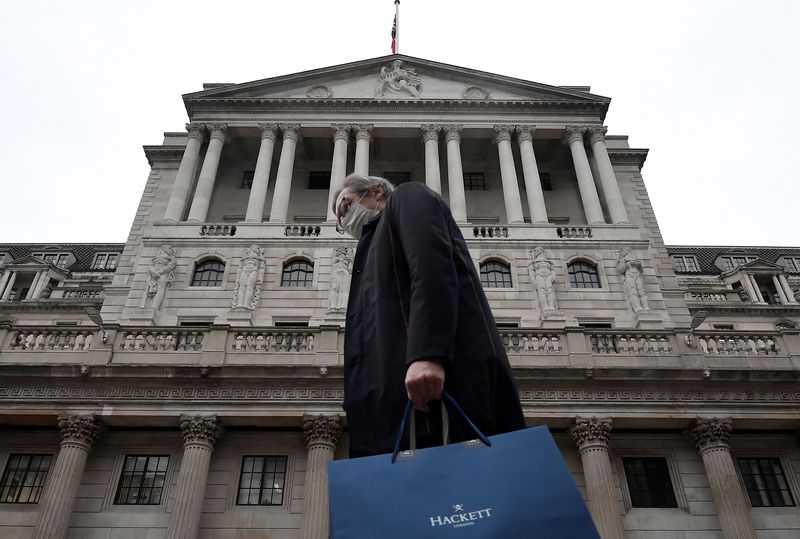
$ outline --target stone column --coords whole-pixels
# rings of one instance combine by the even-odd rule
[[[188,195],[192,182],[204,135],[204,125],[195,123],[185,124],[188,135],[186,147],[174,183],[164,216],[164,220],[171,221],[179,221],[182,217],[185,210]]]
[[[220,157],[227,133],[227,124],[209,124],[207,127],[210,133],[208,146],[196,187],[188,218],[189,222],[205,222],[217,174]]]
[[[777,275],[772,275],[773,284],[779,297],[782,304],[789,304],[789,299],[788,299],[780,281]]]
[[[35,299],[35,293],[38,286],[43,273],[42,271],[38,271],[35,275],[29,288],[27,294],[25,298],[18,298],[21,299],[30,300]]]
[[[348,141],[351,127],[343,124],[333,124],[332,126],[334,143],[331,172],[327,209],[327,222],[336,222],[336,217],[332,207],[336,193],[341,187],[346,174],[347,152]]]
[[[511,145],[511,134],[514,130],[513,126],[500,126],[496,125],[494,128],[495,138],[498,148],[502,182],[504,199],[507,218],[507,223],[524,223],[517,178]]]
[[[334,459],[334,455],[342,429],[339,418],[320,415],[316,417],[305,417],[303,426],[308,452],[308,458],[305,477],[305,508],[300,533],[300,539],[327,539],[329,535],[329,512],[327,464]]]
[[[276,138],[277,136],[277,124],[260,123],[258,126],[261,138],[261,142],[246,212],[245,222],[250,222],[261,223],[263,218],[263,212],[266,201],[269,177]]]
[[[785,293],[790,304],[798,304],[794,297],[794,293],[790,286],[787,277],[783,274],[778,275],[778,279]]]
[[[439,154],[439,133],[442,126],[432,125],[422,125],[424,147],[425,151],[425,167],[426,173],[425,180],[428,187],[440,194],[441,194],[441,184]]]
[[[459,223],[467,223],[467,218],[464,183],[460,145],[462,126],[449,125],[444,127],[447,149],[448,181],[448,187],[450,203],[450,209],[455,221]]]
[[[614,486],[611,466],[608,449],[608,444],[612,423],[611,418],[593,418],[577,418],[569,432],[580,451],[588,498],[588,506],[598,531],[602,539],[624,539],[624,529],[621,509]]]
[[[165,536],[166,539],[195,539],[198,533],[210,461],[214,446],[225,430],[216,416],[181,416],[180,425],[184,439],[184,451],[176,490],[174,506],[169,521]]]
[[[750,280],[753,290],[755,294],[754,301],[762,303],[766,303],[766,302],[762,295],[757,282],[755,276],[751,274],[746,274],[746,277]]]
[[[13,289],[17,275],[16,271],[10,271],[10,277],[8,281],[0,299],[4,300],[8,300]]]
[[[5,270],[0,281],[0,298],[3,298],[6,287],[10,279],[13,272],[10,270]]]
[[[294,124],[283,124],[281,128],[283,135],[283,142],[279,164],[277,173],[276,182],[270,214],[270,222],[286,223],[288,209],[294,165],[295,152],[297,143],[300,139],[301,133],[298,125]]]
[[[364,176],[369,176],[369,149],[372,136],[373,124],[354,125],[356,136],[356,147],[354,173]]]
[[[527,198],[531,219],[531,223],[548,223],[548,218],[537,164],[532,143],[532,140],[535,129],[531,126],[517,126],[516,129],[522,164]]]
[[[729,439],[732,428],[731,418],[698,418],[688,430],[688,434],[700,452],[711,488],[723,535],[727,539],[755,539],[756,535],[750,517],[750,509],[736,472],[735,465],[730,453]]]
[[[589,164],[583,141],[583,134],[586,128],[574,127],[567,127],[565,132],[564,141],[570,148],[576,173],[580,194],[582,201],[588,224],[604,224],[604,219],[598,195]]]
[[[589,129],[589,140],[595,159],[602,189],[608,208],[612,223],[617,224],[628,223],[629,221],[617,180],[608,154],[605,142],[606,127],[599,128],[595,127]]]
[[[84,471],[88,455],[96,441],[105,429],[103,423],[93,415],[60,415],[58,419],[58,425],[61,432],[61,441],[59,451],[52,468],[49,472],[39,505],[39,513],[32,536],[35,539],[58,539],[66,537],[74,503]]]
[[[43,271],[39,273],[39,277],[35,287],[31,286],[31,291],[29,294],[30,299],[35,300],[39,299],[44,290],[49,283],[50,277],[47,271]]]
[[[745,274],[741,280],[740,278],[740,282],[749,296],[751,302],[758,302],[758,297],[756,294],[753,284],[750,279],[748,275]]]

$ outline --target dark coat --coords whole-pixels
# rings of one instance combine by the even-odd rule
[[[404,375],[411,362],[424,359],[440,360],[445,369],[445,389],[460,403],[467,414],[485,434],[490,435],[523,428],[524,422],[518,392],[500,336],[465,241],[446,204],[441,197],[421,183],[409,182],[398,187],[390,196],[384,213],[364,227],[355,257],[347,313],[344,353],[345,410],[347,414],[351,457],[392,452],[407,399]],[[466,425],[451,413],[450,438],[455,442],[476,437]]]

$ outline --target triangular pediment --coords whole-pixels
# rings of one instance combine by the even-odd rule
[[[731,275],[742,271],[750,273],[755,271],[775,273],[783,273],[785,270],[784,266],[766,261],[762,259],[757,259],[740,265],[725,273],[725,275]]]
[[[581,104],[607,104],[611,99],[572,88],[558,87],[403,55],[390,55],[361,61],[239,84],[215,85],[203,91],[184,95],[184,101],[215,99],[295,99],[301,100],[338,99],[379,99],[501,101],[559,102]]]

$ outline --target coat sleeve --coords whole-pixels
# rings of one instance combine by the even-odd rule
[[[394,246],[405,258],[409,272],[409,304],[407,308],[408,323],[407,364],[424,359],[436,359],[447,365],[454,361],[455,337],[458,303],[458,276],[452,253],[452,245],[448,223],[449,211],[437,195],[423,184],[409,183],[399,187],[390,199],[390,217],[400,245]]]

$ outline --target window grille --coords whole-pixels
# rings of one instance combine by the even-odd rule
[[[287,462],[288,458],[284,456],[245,456],[243,459],[237,498],[237,505],[282,505],[285,489]]]
[[[241,183],[239,188],[245,190],[252,189],[253,182],[254,178],[254,171],[244,171],[242,175]]]
[[[578,262],[574,262],[568,266],[568,270],[570,281],[571,288],[601,288],[598,272],[595,266],[587,262],[580,261]]]
[[[480,265],[480,277],[483,287],[488,288],[512,288],[512,281],[510,268],[507,264],[497,261],[488,261]]]
[[[98,253],[95,257],[95,259],[91,269],[115,269],[117,264],[118,256],[120,256],[116,253]]]
[[[311,171],[309,174],[308,189],[312,190],[326,190],[330,188],[331,175],[331,171]]]
[[[52,460],[52,455],[46,454],[11,454],[0,482],[0,503],[35,504],[39,501]]]
[[[750,502],[753,507],[781,507],[794,506],[795,504],[783,471],[779,458],[738,458],[738,463]]]
[[[473,172],[471,173],[465,173],[463,174],[465,190],[472,191],[483,191],[487,190],[484,174],[479,172]]]
[[[282,276],[281,286],[286,287],[310,287],[313,283],[313,264],[305,260],[294,260],[284,265]]]
[[[678,507],[667,465],[666,459],[662,457],[654,457],[638,458],[622,458],[632,507],[653,508],[673,508]]]
[[[161,503],[169,457],[162,455],[127,455],[122,470],[114,503],[120,505],[157,505]]]
[[[196,265],[193,275],[191,286],[209,287],[222,286],[225,264],[218,260],[207,260]]]

